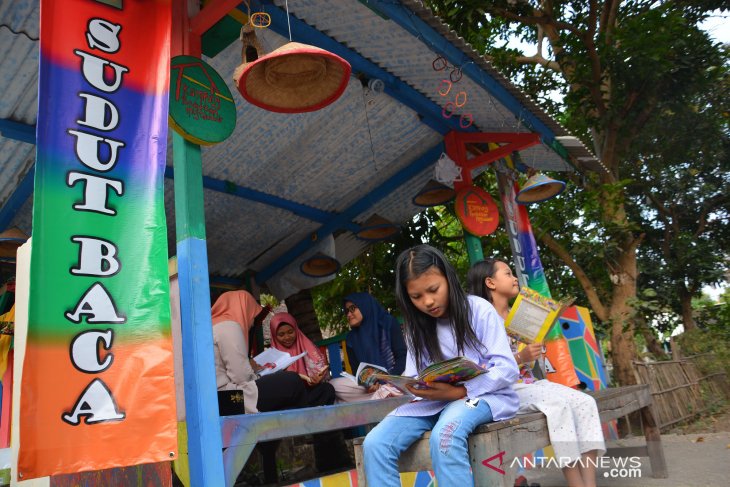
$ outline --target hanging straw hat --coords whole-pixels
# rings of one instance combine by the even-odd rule
[[[246,63],[244,58],[240,76],[236,80],[239,91],[247,101],[266,110],[283,113],[294,113],[314,111],[323,108],[338,99],[346,88],[351,72],[351,65],[337,55],[316,47],[294,42],[290,42],[253,62]]]
[[[541,202],[556,196],[562,192],[566,186],[565,182],[553,179],[540,173],[536,173],[529,178],[515,197],[516,201],[521,204],[529,204]]]
[[[400,226],[395,224],[392,222],[377,214],[374,214],[364,222],[359,230],[356,234],[356,237],[362,240],[371,241],[378,241],[390,238],[396,235],[400,230]]]

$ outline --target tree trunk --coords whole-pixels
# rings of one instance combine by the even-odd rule
[[[307,337],[313,341],[317,341],[323,339],[319,325],[318,318],[314,309],[312,294],[310,290],[303,290],[289,297],[285,300],[287,306],[288,312],[294,316],[300,329]]]
[[[601,173],[601,182],[609,189],[603,190],[601,211],[605,222],[611,230],[610,238],[615,244],[615,250],[607,254],[607,265],[611,281],[613,285],[609,310],[609,321],[611,325],[611,355],[613,366],[614,379],[621,386],[637,384],[632,362],[637,358],[634,336],[634,311],[628,302],[636,297],[636,286],[638,273],[636,251],[644,236],[634,236],[625,209],[625,195],[623,191],[610,188],[616,182],[612,172]],[[616,135],[609,129],[604,139],[602,159],[609,171],[618,166],[618,157],[616,141]]]
[[[662,345],[653,333],[651,328],[644,319],[637,320],[637,324],[646,342],[647,347],[650,353],[654,356],[655,360],[661,361],[662,360],[668,360],[668,357]]]
[[[697,328],[697,324],[694,319],[692,305],[692,296],[686,289],[683,284],[678,284],[678,294],[680,301],[682,318],[685,331],[688,331]]]

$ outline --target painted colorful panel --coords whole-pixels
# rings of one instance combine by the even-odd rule
[[[338,473],[324,477],[290,485],[289,487],[358,487],[357,470],[350,470],[350,471]],[[428,471],[412,472],[401,473],[401,487],[437,487],[437,483],[432,472]]]
[[[167,253],[163,184],[166,152],[171,22],[171,0],[41,0],[37,143],[27,346],[23,367],[18,475],[22,480],[45,476],[173,460],[177,451]]]
[[[588,307],[572,306],[565,311],[559,319],[563,334],[568,342],[575,370],[581,382],[585,383],[588,390],[599,390],[607,387],[607,380],[601,350],[596,339]]]

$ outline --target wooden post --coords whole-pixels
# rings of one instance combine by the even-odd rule
[[[201,152],[199,146],[185,140],[178,133],[172,133],[173,148],[175,215],[183,358],[188,448],[191,486],[199,487],[216,487],[225,485],[220,422],[217,399],[213,349],[213,344],[205,231]],[[172,56],[183,54],[201,56],[200,36],[190,34],[190,11],[187,0],[176,0],[173,4],[173,19]]]

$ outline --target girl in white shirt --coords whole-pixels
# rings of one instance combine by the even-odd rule
[[[465,487],[473,484],[467,445],[468,435],[480,424],[512,417],[519,404],[511,385],[517,378],[517,366],[511,354],[506,334],[492,305],[480,297],[466,295],[459,283],[455,271],[440,251],[424,244],[404,251],[398,258],[396,266],[396,298],[405,319],[404,333],[408,350],[404,376],[414,377],[428,365],[462,355],[489,371],[458,385],[439,382],[430,383],[428,389],[417,389],[408,385],[409,391],[422,399],[399,407],[376,426],[367,436],[364,443],[364,465],[369,485],[381,487],[399,486],[398,457],[426,431],[431,430],[430,444],[432,463],[439,487],[456,486]]]
[[[605,452],[605,444],[596,402],[591,396],[571,388],[546,380],[536,381],[529,365],[542,354],[542,344],[530,344],[518,352],[517,340],[512,338],[512,351],[520,369],[520,376],[514,387],[520,400],[519,414],[540,411],[546,415],[551,444],[557,461],[561,466],[569,487],[594,487],[596,483],[596,458]],[[502,326],[510,311],[510,301],[519,294],[518,281],[507,264],[499,259],[487,259],[473,264],[467,276],[469,291],[486,299],[493,304],[499,315]]]

